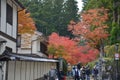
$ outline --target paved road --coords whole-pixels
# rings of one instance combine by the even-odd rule
[[[75,80],[71,77],[66,77],[66,80]],[[94,80],[91,76],[91,79],[89,80]]]

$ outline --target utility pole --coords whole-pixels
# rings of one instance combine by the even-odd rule
[[[116,51],[115,55],[116,67],[116,71],[115,74],[116,72],[115,76],[115,80],[118,80],[118,67],[119,55],[118,50],[119,44],[116,44],[115,47]]]
[[[103,80],[102,76],[103,72],[102,70],[103,66],[103,61],[104,51],[104,47],[103,40],[101,40],[100,48],[100,52],[99,63],[99,80]]]

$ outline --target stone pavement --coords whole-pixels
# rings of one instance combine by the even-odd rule
[[[66,77],[66,80],[75,80],[71,77]],[[94,80],[91,76],[90,80]]]

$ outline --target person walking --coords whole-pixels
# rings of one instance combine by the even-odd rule
[[[82,63],[81,65],[80,61],[77,65],[77,67],[80,71],[81,67]]]
[[[57,72],[55,68],[54,70],[54,66],[51,66],[51,70],[49,72],[49,80],[56,80],[57,76]]]
[[[64,80],[64,73],[61,68],[58,72],[58,80]]]
[[[80,68],[81,72],[81,79],[84,80],[85,80],[85,67],[83,65],[81,69]]]
[[[91,72],[89,65],[86,67],[85,73],[86,75],[86,80],[90,80],[90,76]]]
[[[93,74],[94,80],[97,80],[98,76],[98,70],[95,66],[93,69]]]
[[[68,77],[71,77],[71,73],[72,67],[70,63],[68,63],[67,69],[67,73]]]
[[[74,78],[75,80],[79,80],[80,78],[80,71],[77,67],[76,65],[75,68],[74,72],[75,70],[74,74],[75,72]]]
[[[71,71],[72,74],[73,79],[75,75],[75,66],[72,67],[72,73]]]

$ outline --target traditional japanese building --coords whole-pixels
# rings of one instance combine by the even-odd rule
[[[0,0],[0,80],[34,80],[44,76],[44,74],[47,74],[51,66],[55,66],[56,67],[59,61],[54,59],[51,59],[47,58],[47,52],[46,54],[47,45],[44,44],[44,40],[41,41],[41,36],[42,36],[40,32],[36,32],[32,39],[30,41],[31,45],[30,43],[27,47],[29,48],[25,48],[25,46],[20,43],[19,44],[20,39],[18,36],[17,29],[18,31],[18,12],[24,9],[24,7],[17,1],[19,0]],[[21,41],[22,43],[22,40]]]

